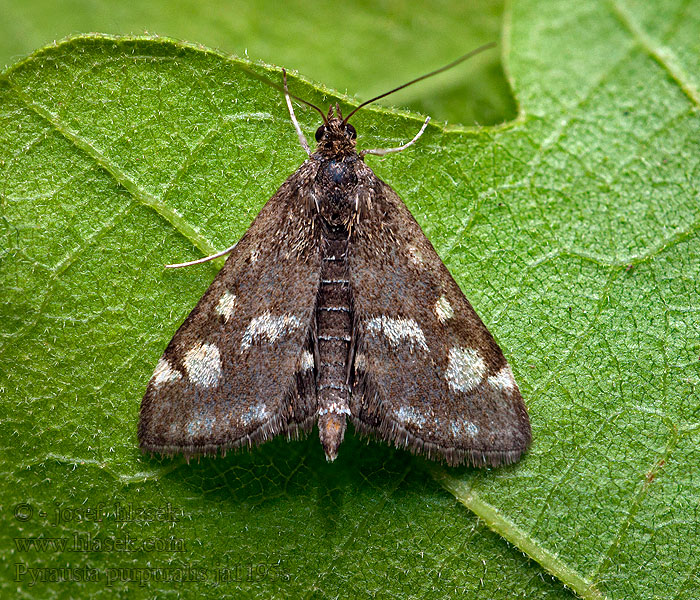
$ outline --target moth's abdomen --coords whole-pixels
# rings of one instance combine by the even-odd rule
[[[325,241],[316,316],[319,359],[317,384],[318,396],[318,423],[320,439],[329,462],[336,458],[339,446],[343,439],[346,426],[346,416],[350,415],[349,406],[349,393],[347,383],[347,364],[350,345],[352,324],[350,294],[347,265],[347,233],[343,230],[334,235],[332,231]]]

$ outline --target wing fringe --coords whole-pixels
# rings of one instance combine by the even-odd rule
[[[399,448],[405,449],[416,455],[423,455],[430,459],[441,461],[452,467],[466,464],[473,467],[496,467],[516,463],[526,450],[529,444],[522,448],[504,449],[490,449],[446,447],[424,439],[411,432],[389,417],[388,413],[381,408],[382,402],[378,392],[367,376],[363,375],[357,382],[353,394],[356,399],[352,408],[351,420],[357,432],[363,437],[382,440]],[[530,421],[526,419],[528,426]]]

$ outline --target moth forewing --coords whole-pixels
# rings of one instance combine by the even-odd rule
[[[321,245],[304,197],[314,170],[303,167],[288,179],[266,205],[231,254],[211,285],[174,336],[159,361],[142,402],[139,429],[140,446],[147,451],[193,454],[213,453],[235,447],[260,443],[280,433],[293,433],[311,428],[316,409],[313,351],[311,337],[321,264]]]
[[[351,238],[349,254],[349,271],[357,331],[351,409],[353,422],[362,432],[374,434],[389,442],[452,464],[497,465],[516,461],[529,445],[531,436],[528,416],[509,366],[496,342],[473,309],[402,201],[389,186],[377,179],[368,216],[361,220]]]

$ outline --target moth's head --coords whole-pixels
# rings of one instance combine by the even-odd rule
[[[331,106],[325,119],[323,124],[316,130],[315,137],[318,145],[316,151],[337,153],[348,152],[354,152],[356,144],[357,132],[353,126],[343,119],[339,106],[336,103],[335,107]]]

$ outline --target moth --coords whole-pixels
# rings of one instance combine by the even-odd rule
[[[319,111],[323,122],[315,133],[317,147],[311,151],[295,116],[284,75],[284,93],[293,124],[308,158],[281,186],[259,213],[195,308],[174,335],[157,364],[142,401],[138,434],[143,452],[206,454],[262,443],[281,433],[291,438],[310,432],[316,422],[326,459],[335,460],[349,419],[356,431],[451,465],[495,466],[516,462],[531,443],[529,416],[509,366],[503,354],[397,193],[365,164],[364,156],[403,150],[419,139],[430,119],[412,141],[398,148],[357,151],[357,131],[348,121],[358,109],[386,94],[365,102],[344,118],[337,104],[326,112],[294,96]],[[473,55],[476,51],[399,89],[443,70]]]

